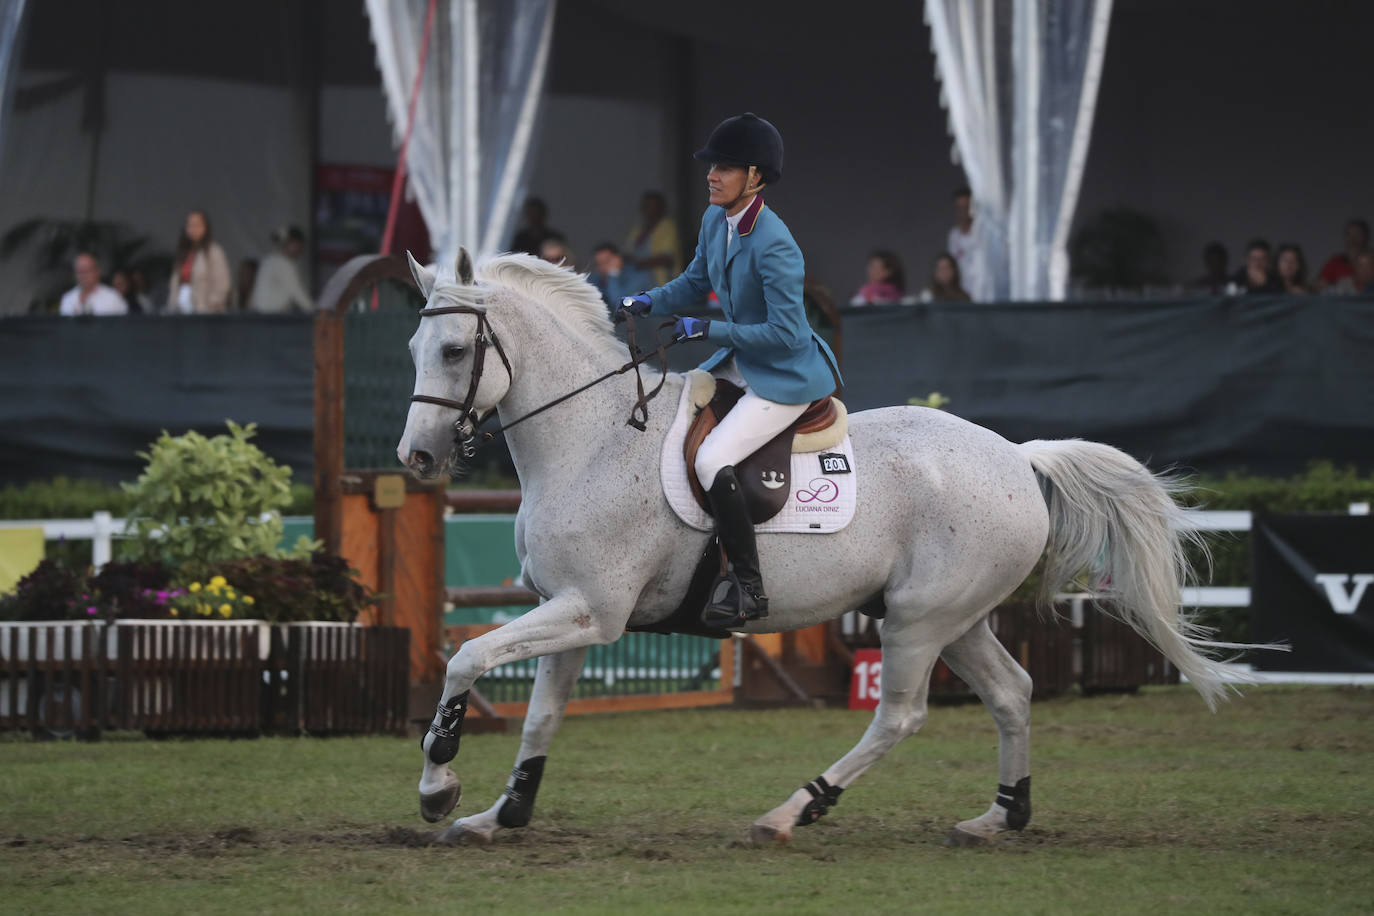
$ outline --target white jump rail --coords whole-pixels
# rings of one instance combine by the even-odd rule
[[[1196,586],[1182,588],[1179,603],[1186,607],[1248,607],[1252,601],[1249,587],[1221,586]],[[1248,532],[1252,529],[1253,517],[1252,512],[1239,510],[1188,510],[1189,525],[1195,530],[1206,532]],[[1086,592],[1057,593],[1055,601],[1069,604],[1074,626],[1081,626],[1084,606],[1093,596]],[[861,632],[869,621],[855,611],[845,615],[842,629],[847,634]],[[1370,503],[1351,503],[1348,509],[1350,515],[1369,515]]]
[[[45,541],[72,540],[88,540],[92,542],[92,564],[97,572],[112,559],[112,547],[114,539],[126,536],[127,520],[123,518],[115,518],[109,511],[95,511],[90,518],[0,521],[0,530],[33,529],[42,529]],[[274,516],[270,513],[264,513],[260,518],[266,522]]]

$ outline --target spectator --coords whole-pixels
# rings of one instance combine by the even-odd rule
[[[1366,249],[1357,255],[1354,266],[1353,287],[1356,292],[1362,294],[1374,294],[1374,251]]]
[[[960,264],[950,252],[941,252],[934,261],[929,287],[922,293],[921,302],[971,302],[971,296],[962,284]]]
[[[544,240],[539,247],[538,256],[542,259],[549,262],[576,271],[575,257],[561,234],[551,233]]]
[[[627,241],[628,260],[632,267],[651,274],[651,285],[660,286],[682,272],[681,247],[676,225],[667,217],[665,198],[659,191],[649,190],[642,195],[640,209],[641,219],[631,230]]]
[[[232,299],[232,310],[241,312],[249,310],[253,291],[259,271],[259,260],[252,258],[244,258],[240,263],[237,270]]]
[[[80,252],[73,261],[76,285],[61,298],[59,313],[64,316],[93,315],[123,315],[128,313],[128,306],[120,294],[110,287],[101,283],[99,266],[95,257],[87,252]]]
[[[1291,294],[1305,294],[1310,291],[1306,284],[1307,266],[1301,247],[1294,243],[1284,243],[1278,247],[1276,257],[1276,271],[1278,280],[1283,292]]]
[[[139,314],[147,312],[150,308],[145,308],[145,303],[141,301],[135,296],[129,271],[123,268],[117,268],[111,273],[110,285],[121,298],[125,301],[128,313],[133,314]]]
[[[522,224],[512,240],[510,250],[540,256],[541,246],[545,240],[553,236],[561,238],[561,234],[549,228],[546,224],[548,210],[543,200],[535,197],[528,197],[524,203],[522,213]]]
[[[305,235],[299,227],[287,226],[275,230],[270,236],[278,249],[263,257],[249,302],[250,309],[265,313],[300,312],[313,310],[313,299],[302,283],[296,264],[305,249]]]
[[[870,255],[867,264],[867,281],[850,300],[850,305],[856,307],[868,305],[891,304],[901,301],[905,293],[904,271],[899,257],[891,251],[877,250]]]
[[[131,267],[128,272],[131,289],[131,294],[146,314],[151,314],[157,310],[153,299],[149,292],[149,285],[144,271],[138,267]]]
[[[1369,250],[1370,230],[1368,222],[1362,219],[1355,218],[1348,221],[1344,228],[1344,251],[1331,256],[1323,266],[1314,284],[1315,290],[1319,292],[1328,289],[1347,292],[1359,289],[1355,276],[1354,266],[1360,254]]]
[[[1225,246],[1220,241],[1212,241],[1203,248],[1204,274],[1195,280],[1190,286],[1213,295],[1224,294],[1230,279],[1228,275],[1229,255]]]
[[[186,218],[185,226],[177,247],[169,293],[168,311],[184,314],[220,313],[226,311],[231,287],[228,260],[223,249],[214,241],[208,215],[202,210],[191,210]]]
[[[1260,239],[1254,239],[1247,245],[1245,266],[1233,274],[1232,281],[1238,292],[1246,294],[1268,294],[1281,293],[1283,289],[1282,285],[1271,269],[1271,248],[1267,241]]]
[[[588,278],[600,291],[604,301],[614,310],[619,304],[622,298],[642,292],[651,286],[652,276],[630,265],[615,245],[609,242],[604,242],[596,246],[593,252],[594,269]]]
[[[988,291],[984,288],[985,273],[984,256],[981,245],[974,235],[971,190],[967,187],[959,187],[954,193],[955,224],[949,231],[947,244],[948,252],[955,261],[964,284],[963,289],[971,290],[978,298],[990,298]]]

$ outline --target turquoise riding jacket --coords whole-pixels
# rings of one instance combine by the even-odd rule
[[[726,252],[727,226],[725,209],[710,205],[703,216],[695,256],[681,276],[648,292],[652,305],[651,314],[670,315],[695,309],[711,289],[715,291],[725,318],[710,317],[708,338],[723,346],[699,367],[708,372],[733,355],[737,368],[756,395],[781,404],[805,404],[831,394],[841,382],[834,354],[807,322],[803,300],[804,261],[799,248],[782,220],[756,195],[738,224],[738,234]]]

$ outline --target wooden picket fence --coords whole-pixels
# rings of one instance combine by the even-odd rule
[[[1012,656],[1032,677],[1036,698],[1067,692],[1077,684],[1085,693],[1134,690],[1140,686],[1179,683],[1179,672],[1152,646],[1128,626],[1103,613],[1087,610],[1078,626],[1071,619],[1042,614],[1032,602],[1010,602],[995,609],[988,619],[993,633]],[[971,689],[940,660],[933,671],[930,692],[932,696],[949,697],[973,696]],[[876,628],[869,627],[847,641],[854,647],[879,647]]]
[[[141,730],[151,734],[226,734],[362,732],[405,732],[409,685],[409,632],[406,628],[266,624],[259,622],[180,623],[121,621],[117,623],[37,622],[0,626],[0,730],[30,730],[42,734],[93,737],[108,729]]]

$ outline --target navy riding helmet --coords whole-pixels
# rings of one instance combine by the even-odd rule
[[[758,168],[765,183],[771,185],[780,180],[783,161],[783,144],[780,134],[771,123],[750,112],[724,120],[713,130],[704,148],[694,154],[695,159],[710,163],[719,163],[743,167],[754,166]]]

